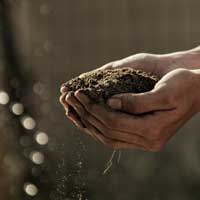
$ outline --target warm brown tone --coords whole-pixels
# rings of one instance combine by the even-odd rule
[[[93,101],[98,102],[104,102],[110,97],[113,95],[121,93],[126,93],[130,92],[137,93],[145,92],[151,90],[154,86],[158,79],[157,77],[145,72],[140,71],[129,68],[122,68],[124,69],[104,70],[94,71],[87,73],[81,75],[81,76],[74,78],[62,85],[66,86],[70,91],[75,91],[80,89],[92,99]]]

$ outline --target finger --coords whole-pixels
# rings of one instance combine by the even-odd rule
[[[105,145],[107,144],[103,141],[105,140],[101,140],[103,139],[98,136],[101,134],[101,133],[87,121],[83,119],[83,123],[87,126],[87,130],[91,133],[90,134],[95,136],[98,140],[99,141],[103,143]]]
[[[95,135],[94,135],[90,133],[85,125],[80,119],[76,113],[77,112],[70,111],[72,112],[70,112],[66,114],[68,118],[77,128],[91,136],[93,139],[97,141],[98,140]]]
[[[82,123],[83,123],[85,128],[84,128],[80,130],[84,132],[91,137],[96,141],[98,141],[98,139],[93,133],[88,130],[87,125],[87,124],[82,121]]]
[[[66,113],[67,117],[70,118],[71,122],[72,120],[74,124],[76,124],[81,127],[84,127],[80,119],[80,118],[76,113],[72,107],[65,101],[66,95],[67,94],[63,94],[62,96],[61,94],[60,101],[63,106],[64,106]]]
[[[139,145],[136,145],[123,142],[115,140],[112,140],[108,138],[101,134],[101,132],[99,131],[88,122],[84,120],[84,123],[86,123],[89,131],[96,135],[96,136],[99,140],[100,141],[105,145],[114,149],[136,149],[145,151],[146,149],[143,147]]]
[[[66,93],[69,92],[69,88],[64,84],[63,83],[60,89],[61,94],[62,93]]]
[[[133,93],[128,93],[115,95],[112,97],[107,101],[107,105],[111,107],[113,109],[133,114],[141,114],[158,111],[169,110],[174,109],[174,108],[169,100],[168,95],[161,90],[157,89],[144,93],[135,94]]]
[[[66,97],[65,99],[67,103],[71,106],[72,106],[72,107],[76,113],[76,114],[78,117],[79,121],[82,121],[82,117],[83,119],[86,113],[85,109],[84,108],[80,102],[74,97],[74,93],[73,92],[69,92]],[[83,126],[85,127],[84,123]]]
[[[157,74],[157,76],[161,76],[160,70],[158,69],[156,64],[158,59],[159,59],[159,56],[154,54],[155,55],[151,54],[144,53],[140,53],[138,54],[132,55],[130,56],[117,61],[113,62],[113,68],[132,68],[138,70],[140,70],[152,73]]]
[[[66,115],[69,119],[71,115],[72,117],[71,121],[72,120],[74,119],[72,118],[77,119],[74,121],[80,121],[78,118],[78,117],[73,108],[65,101],[66,95],[67,94],[62,94],[60,98],[60,101],[63,106],[64,106],[66,113]],[[78,124],[80,124],[79,122]]]
[[[108,63],[97,69],[98,70],[105,70],[112,69],[114,64],[114,60],[113,62]]]
[[[67,118],[71,120],[69,121],[72,121],[74,125],[78,127],[80,129],[86,128],[85,127],[81,121],[80,118],[76,113],[70,106],[68,110],[66,113]]]
[[[61,104],[65,107],[67,104],[67,102],[65,100],[66,94],[63,94],[61,95],[59,100]]]
[[[106,127],[98,120],[91,115],[86,120],[93,126],[99,130],[104,136],[108,138],[117,140],[125,142],[142,146],[146,148],[151,148],[151,142],[145,138],[136,134],[132,133],[131,134],[129,133],[113,130]]]
[[[81,90],[74,93],[76,97],[81,103],[84,107],[87,112],[92,115],[98,120],[102,122],[106,127],[114,130],[118,130],[123,132],[132,133],[134,129],[135,134],[140,135],[146,137],[148,137],[147,133],[149,127],[156,126],[156,124],[154,125],[153,117],[152,116],[152,120],[149,120],[147,115],[138,117],[138,116],[131,115],[124,113],[114,111],[106,108],[97,104],[93,104],[86,95],[82,94]],[[88,115],[89,114],[85,113],[80,117],[87,120]]]
[[[98,140],[96,136],[91,132],[87,129],[87,125],[86,121],[82,120],[83,119],[84,119],[85,114],[86,116],[87,111],[85,111],[83,107],[79,101],[77,101],[77,100],[74,96],[74,95],[70,93],[66,98],[68,103],[71,105],[76,112],[77,117],[81,122],[85,128],[86,129],[82,130],[88,134],[94,138],[92,139]],[[82,119],[79,118],[81,117]]]
[[[72,106],[75,111],[76,111],[79,116],[83,116],[85,112],[84,108],[79,101],[75,97],[73,92],[69,92],[65,98],[65,100],[68,104]]]

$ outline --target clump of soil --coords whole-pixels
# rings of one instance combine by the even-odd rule
[[[87,95],[88,95],[91,100],[98,103],[102,102],[106,102],[107,99],[113,95],[121,93],[126,93],[130,92],[133,93],[137,93],[146,92],[152,90],[154,86],[159,79],[155,76],[149,73],[144,72],[139,70],[135,70],[131,68],[123,68],[121,69],[97,70],[83,74],[78,77],[74,78],[63,84],[65,86],[71,91],[76,91],[80,89]]]

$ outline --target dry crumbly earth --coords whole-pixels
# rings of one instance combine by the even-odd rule
[[[91,100],[97,103],[105,103],[107,99],[113,95],[121,93],[129,93],[127,92],[136,93],[146,92],[153,89],[156,83],[159,79],[154,75],[139,70],[135,70],[131,68],[124,68],[120,69],[97,70],[83,74],[78,77],[72,79],[63,84],[70,91],[76,91],[80,89],[85,94],[89,96]]]

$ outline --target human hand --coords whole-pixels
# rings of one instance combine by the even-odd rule
[[[115,100],[120,100],[122,103],[113,104],[110,99],[107,104],[116,110],[112,110],[97,104],[93,104],[85,95],[78,91],[75,94],[75,99],[80,103],[73,103],[73,100],[69,95],[66,99],[67,102],[71,103],[87,128],[82,128],[82,129],[105,144],[115,149],[121,149],[125,148],[138,149],[149,151],[157,151],[161,150],[168,140],[175,134],[177,130],[185,124],[193,115],[199,111],[199,88],[199,78],[193,70],[177,69],[167,74],[158,82],[153,90],[149,92],[138,94],[121,94],[113,96]]]
[[[143,53],[139,53],[129,57],[109,63],[99,68],[95,69],[96,70],[100,70],[116,68],[130,67],[136,69],[142,70],[147,72],[151,72],[151,73],[161,77],[174,66],[174,67],[176,66],[172,64],[173,60],[171,56],[170,57],[159,55]],[[73,103],[79,104],[79,103],[72,92],[68,93],[68,89],[64,86],[61,87],[61,92],[62,94],[60,98],[60,101],[64,107],[66,111],[66,114],[69,120],[73,122],[77,127],[77,125],[80,127],[84,127],[77,113],[73,107]],[[66,102],[66,97],[69,93],[68,99],[72,100],[71,101],[67,101]]]

